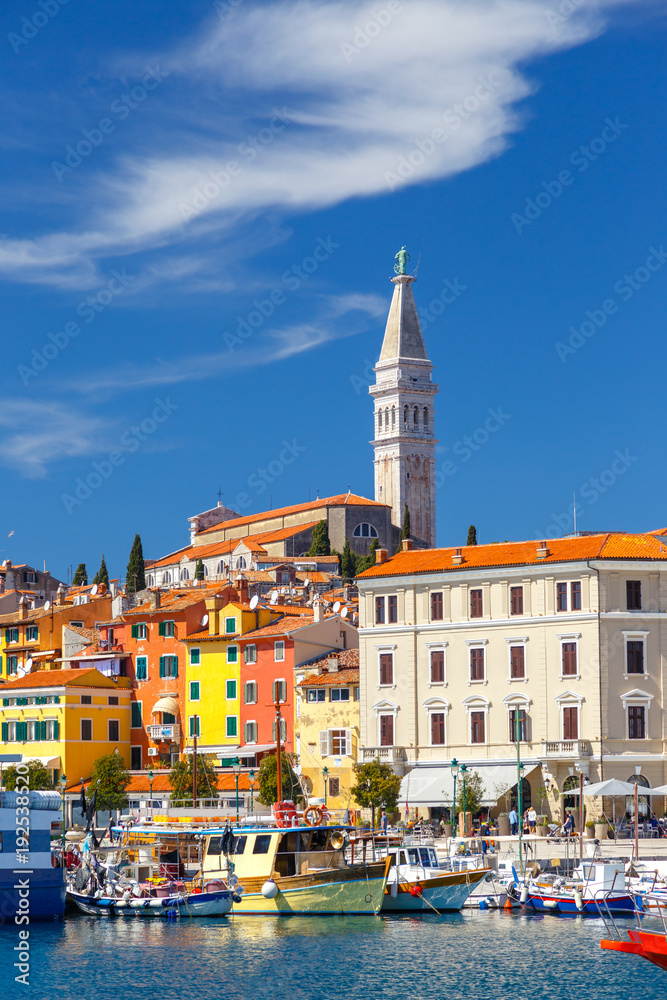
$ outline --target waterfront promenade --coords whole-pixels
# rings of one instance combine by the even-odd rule
[[[524,860],[549,860],[568,858],[580,858],[580,843],[578,837],[554,839],[534,836],[524,836],[522,840]],[[615,841],[610,839],[599,841],[598,856],[604,859],[634,858],[634,839],[620,838]],[[667,863],[667,838],[639,838],[639,860],[643,861],[654,858]],[[519,857],[519,836],[497,836],[488,838],[497,845],[498,855],[503,858]],[[457,838],[436,838],[435,845],[439,855],[444,857],[449,855],[452,840],[459,844],[463,841],[471,846],[472,850],[479,842],[479,838]],[[584,837],[583,848],[583,859],[589,858],[596,842]]]

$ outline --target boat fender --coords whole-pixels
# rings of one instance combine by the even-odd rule
[[[268,899],[273,899],[277,896],[278,892],[278,887],[274,880],[270,879],[265,882],[262,887],[261,892],[264,897]]]
[[[393,881],[390,886],[390,894],[392,898],[397,898],[398,894],[398,881]]]
[[[503,908],[506,910],[511,910],[513,909],[513,905],[512,900],[508,894],[507,896]]]
[[[238,903],[242,902],[242,896],[241,894],[237,892],[233,892],[232,895],[232,899],[234,903]]]
[[[482,910],[486,910],[489,908],[489,904],[487,900],[485,899],[480,899],[479,904],[479,909]]]
[[[528,888],[525,884],[521,890],[520,897],[520,901],[523,905],[528,901]]]
[[[580,912],[583,908],[583,900],[581,892],[579,890],[575,890],[574,895],[574,899],[576,907]]]
[[[410,889],[410,894],[414,897],[421,897],[423,894],[423,890],[421,884],[414,884]]]
[[[545,908],[554,909],[558,909],[558,900],[546,899],[542,901]]]

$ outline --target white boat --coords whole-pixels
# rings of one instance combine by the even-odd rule
[[[434,846],[407,846],[388,849],[393,862],[389,870],[382,908],[382,912],[433,912],[460,911],[473,890],[486,878],[490,871],[489,867],[464,867],[453,871],[448,864],[440,865]]]
[[[114,917],[140,917],[157,918],[194,917],[213,917],[226,915],[232,908],[235,893],[229,888],[222,889],[212,888],[213,883],[208,883],[201,892],[180,892],[164,896],[154,896],[144,895],[137,897],[127,890],[121,895],[105,894],[104,890],[97,890],[91,894],[82,893],[72,889],[68,890],[68,898],[74,902],[80,911],[88,915]]]

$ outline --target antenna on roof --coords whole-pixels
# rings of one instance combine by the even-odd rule
[[[341,618],[345,619],[347,617],[348,613],[348,607],[346,606],[342,608],[341,613]]]
[[[258,595],[254,595],[251,599],[250,604],[250,606],[249,604],[251,610],[255,610],[259,602],[259,597]]]
[[[576,491],[573,491],[573,508],[574,530],[574,534],[577,535],[577,529],[576,498]]]

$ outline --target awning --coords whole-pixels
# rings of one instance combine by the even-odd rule
[[[61,761],[60,756],[53,757],[43,756],[37,756],[30,754],[23,754],[23,763],[32,760],[38,760],[42,765],[48,769],[60,769]]]
[[[198,741],[197,746],[197,753],[201,755],[210,755],[218,757],[222,757],[237,756],[241,748],[237,745],[226,746],[218,744],[206,745]],[[191,745],[184,747],[183,754],[192,754],[194,751],[194,746]]]
[[[402,806],[407,802],[408,806],[441,806],[451,804],[453,793],[453,779],[449,764],[439,766],[417,766],[402,778],[399,802]],[[517,784],[517,771],[516,764],[509,765],[466,765],[468,773],[477,772],[482,776],[483,788],[480,804],[486,806],[495,806],[505,790]],[[539,765],[533,764],[526,767],[524,771],[525,778]],[[460,794],[461,778],[459,774],[457,781],[458,794]]]
[[[159,712],[166,712],[175,716],[179,711],[178,701],[174,697],[166,696],[161,698],[156,702],[151,711],[151,714],[155,714]]]
[[[242,750],[240,751],[239,756],[246,757],[254,756],[258,753],[261,753],[277,749],[277,743],[271,743],[273,744],[243,746]]]

